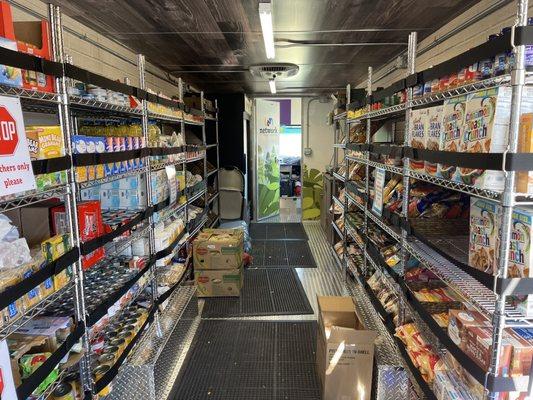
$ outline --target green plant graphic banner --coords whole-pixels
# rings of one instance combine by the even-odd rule
[[[309,169],[308,166],[304,164],[303,184],[302,203],[302,218],[305,220],[316,220],[320,219],[321,207],[321,198],[323,190],[323,179],[322,172],[316,169],[312,168]]]
[[[256,99],[256,106],[257,146],[257,216],[259,219],[278,214],[279,210],[280,186],[280,171],[279,167],[278,154],[280,126],[280,106],[278,102]]]

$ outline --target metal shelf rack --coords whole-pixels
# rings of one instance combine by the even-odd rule
[[[203,161],[203,180],[206,188],[208,178],[213,178],[218,170],[218,144],[207,147],[213,151],[216,146],[217,158],[216,171],[207,175],[206,152],[193,160],[186,160],[184,152],[181,160],[156,164],[152,160],[149,152],[142,152],[144,164],[140,169],[89,181],[78,182],[74,167],[67,169],[68,183],[59,186],[0,199],[0,213],[42,202],[54,198],[60,198],[65,204],[67,232],[72,239],[72,245],[76,248],[76,259],[72,265],[74,277],[67,285],[36,304],[23,310],[18,318],[2,326],[0,333],[0,338],[4,339],[35,317],[71,304],[71,313],[78,328],[76,334],[81,336],[83,351],[79,364],[80,383],[86,399],[97,397],[91,357],[90,328],[87,322],[91,316],[86,305],[89,288],[85,281],[86,275],[83,269],[79,249],[83,247],[79,233],[77,207],[81,199],[81,190],[133,176],[146,175],[143,189],[147,195],[147,210],[154,211],[151,189],[152,172],[167,165],[180,165],[186,170],[187,162]],[[148,111],[148,99],[170,106],[170,100],[162,101],[160,97],[153,95],[147,96],[145,80],[145,61],[143,55],[138,55],[139,89],[98,76],[104,88],[116,91],[123,87],[124,95],[133,95],[129,90],[141,95],[139,107],[134,108],[71,95],[70,86],[74,78],[69,74],[67,66],[69,61],[64,53],[62,17],[59,6],[49,5],[49,14],[53,59],[62,68],[55,72],[55,93],[41,92],[0,85],[0,95],[15,97],[21,100],[23,111],[57,114],[70,165],[75,165],[71,137],[76,134],[80,120],[93,120],[120,121],[133,118],[141,124],[144,141],[148,144],[148,124],[150,119],[162,124],[178,125],[184,134],[186,124],[201,133],[202,147],[206,149],[205,122],[187,121],[183,118],[155,113]],[[205,188],[174,209],[173,214],[184,212],[185,224],[190,227],[190,231],[185,231],[183,243],[189,243],[207,222],[206,212],[218,195],[218,191],[208,200]],[[159,323],[167,318],[176,327],[181,316],[175,313],[184,307],[195,308],[194,287],[175,286],[170,303],[180,307],[155,310],[154,321],[147,331],[154,333],[160,330]],[[140,284],[133,297],[120,308],[119,312],[148,291],[151,304],[158,305],[157,280],[154,260],[149,258],[150,264],[141,274],[135,275],[114,293],[117,295],[135,284]],[[101,245],[109,250],[108,254],[117,255],[130,247],[133,242],[141,238],[148,238],[150,254],[155,254],[154,220],[151,212],[148,212],[144,221],[129,236]],[[191,203],[205,197],[204,209],[193,226],[187,223],[187,214]],[[175,108],[181,111],[185,85],[180,79],[177,90],[180,99]],[[109,269],[110,257],[106,257],[90,268],[99,269]],[[218,142],[218,115],[208,120],[210,124],[216,124],[216,143]],[[202,109],[193,112],[204,120],[203,92],[201,91]],[[130,355],[118,371],[127,368],[131,360]],[[52,384],[44,394],[48,397],[56,386]],[[176,203],[159,210],[172,209]],[[89,78],[97,75],[85,71]],[[144,333],[139,333],[141,344]]]
[[[526,316],[517,310],[508,297],[511,293],[502,289],[501,280],[507,280],[512,213],[515,206],[531,205],[531,195],[514,192],[515,171],[506,171],[504,190],[500,192],[480,189],[475,186],[436,177],[409,169],[409,158],[403,153],[403,166],[384,164],[372,156],[373,152],[380,153],[380,143],[376,147],[371,141],[371,125],[373,121],[387,119],[404,125],[408,131],[410,112],[413,108],[428,106],[453,98],[504,85],[511,86],[513,91],[510,118],[508,154],[517,153],[517,147],[522,88],[532,83],[524,65],[525,44],[515,45],[510,43],[515,33],[509,35],[508,50],[513,51],[516,62],[511,73],[462,85],[451,89],[414,98],[414,86],[435,78],[438,71],[459,66],[456,58],[432,69],[415,73],[416,48],[417,40],[416,33],[410,33],[408,44],[408,69],[403,89],[397,90],[398,84],[385,89],[381,93],[372,91],[372,67],[368,70],[367,99],[379,99],[387,93],[391,94],[401,90],[406,90],[406,102],[372,111],[368,103],[365,112],[356,118],[347,119],[346,124],[366,124],[366,145],[356,146],[348,142],[345,148],[357,150],[358,156],[348,155],[344,159],[348,170],[351,163],[363,164],[366,172],[365,189],[346,180],[346,185],[358,190],[352,195],[346,194],[345,213],[351,204],[355,204],[365,214],[362,225],[354,228],[346,218],[345,224],[347,231],[344,241],[344,260],[348,259],[345,246],[352,236],[358,235],[367,241],[361,248],[364,260],[357,266],[343,262],[343,268],[364,280],[361,270],[367,272],[369,267],[390,276],[390,289],[400,297],[400,325],[409,317],[418,325],[424,336],[428,335],[437,352],[450,349],[447,339],[435,334],[435,328],[428,324],[421,311],[410,303],[400,283],[406,266],[406,259],[411,256],[419,260],[421,264],[431,271],[473,309],[483,313],[492,325],[492,341],[490,365],[488,373],[478,367],[476,380],[485,388],[485,398],[492,400],[498,398],[498,391],[527,391],[529,376],[515,378],[513,383],[509,383],[507,378],[499,375],[502,347],[503,329],[513,327],[533,327],[533,318]],[[420,232],[415,236],[411,234],[408,216],[409,195],[403,196],[402,213],[392,227],[368,208],[371,203],[369,183],[370,173],[375,167],[389,173],[403,176],[403,193],[409,193],[410,182],[414,179],[473,196],[498,202],[502,208],[501,223],[501,245],[499,251],[499,264],[493,287],[485,281],[481,281],[463,265],[454,262],[420,239]],[[400,264],[393,270],[384,263],[376,263],[368,251],[369,240],[366,234],[370,223],[375,224],[400,244],[401,251]],[[527,25],[528,0],[516,0],[517,8],[515,30]],[[471,59],[477,50],[486,53],[492,43],[486,43],[478,49],[467,50],[463,59]],[[418,388],[417,393],[420,398],[435,398],[431,387]],[[403,350],[400,355],[407,371],[411,365]],[[407,131],[400,146],[409,147],[409,133]],[[361,194],[365,204],[361,204],[353,198],[357,194]],[[334,154],[339,150],[338,141],[334,140]],[[344,116],[338,116],[333,119],[338,123]],[[529,287],[525,281],[521,294]],[[411,375],[411,383],[416,382]],[[351,91],[348,84],[347,94]]]

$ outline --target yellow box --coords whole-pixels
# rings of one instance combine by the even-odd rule
[[[64,254],[70,249],[70,237],[67,233],[62,235],[56,235],[42,242],[41,247],[42,254],[46,262],[52,262],[56,260]]]
[[[95,179],[101,179],[105,177],[104,165],[100,164],[95,166],[94,165],[95,175]]]
[[[65,148],[63,142],[63,137],[60,126],[26,126],[26,135],[29,140],[34,140],[37,144],[36,159],[48,159],[61,157],[65,155]]]
[[[75,176],[76,180],[78,183],[85,182],[88,180],[88,171],[86,166],[80,166],[75,168]]]

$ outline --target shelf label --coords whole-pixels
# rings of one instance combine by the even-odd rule
[[[35,189],[36,185],[31,163],[21,106],[20,99],[11,97],[0,96],[0,182],[1,186],[0,193],[0,197]]]
[[[380,216],[382,215],[383,203],[383,193],[385,178],[385,170],[381,168],[375,168],[375,180],[374,195],[374,199],[372,207],[372,211],[376,214]]]

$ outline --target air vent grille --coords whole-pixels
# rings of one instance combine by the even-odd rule
[[[270,64],[259,64],[250,66],[249,69],[253,76],[269,79],[275,76],[276,78],[285,77],[290,77],[296,75],[299,69],[299,68],[296,64],[284,63],[274,63]]]

